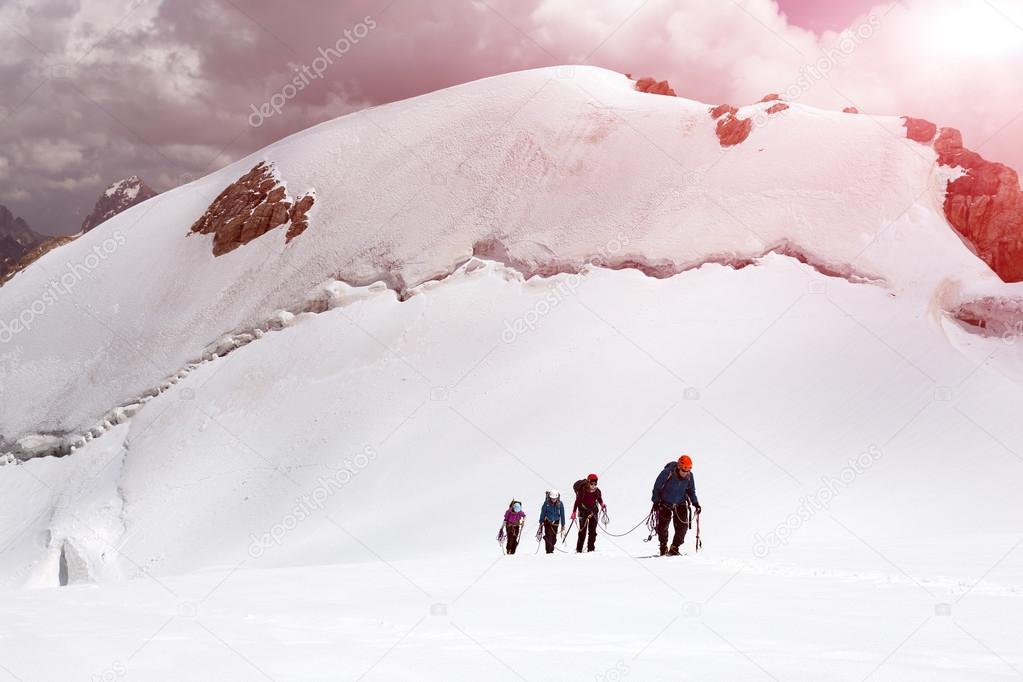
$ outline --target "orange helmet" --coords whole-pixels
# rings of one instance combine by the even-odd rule
[[[688,455],[683,455],[678,459],[678,464],[681,469],[688,471],[692,469],[692,458]]]

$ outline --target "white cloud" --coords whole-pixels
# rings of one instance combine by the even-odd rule
[[[13,202],[20,202],[32,200],[32,194],[23,188],[13,188],[0,191],[0,201]]]
[[[59,179],[43,178],[41,184],[45,187],[52,189],[60,189],[70,191],[75,191],[83,188],[88,189],[92,188],[99,189],[104,185],[103,180],[99,174],[94,173],[83,177],[66,177]]]
[[[35,170],[39,170],[52,174],[59,174],[73,166],[79,165],[83,161],[82,147],[66,139],[56,139],[45,138],[23,143],[22,148],[26,161],[26,165]]]

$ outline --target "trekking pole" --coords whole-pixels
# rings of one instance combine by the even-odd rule
[[[562,537],[562,544],[564,544],[568,534],[575,523],[575,519],[572,519],[572,521],[569,527],[563,532]]]
[[[702,545],[700,534],[700,515],[702,514],[698,511],[696,514],[696,532],[695,551],[698,552]]]

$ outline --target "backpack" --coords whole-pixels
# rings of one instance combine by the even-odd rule
[[[578,496],[588,483],[588,480],[584,478],[576,481],[573,485],[573,489],[576,495]]]
[[[671,480],[676,476],[677,468],[673,467],[666,478],[662,485],[658,488],[657,493],[658,498],[659,498],[664,489]],[[677,462],[673,461],[668,463],[663,467],[666,469],[670,466],[675,465],[677,466]],[[686,506],[688,506],[688,501],[686,501]]]

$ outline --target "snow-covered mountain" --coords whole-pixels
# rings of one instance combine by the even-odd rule
[[[156,191],[151,188],[135,174],[127,178],[112,183],[99,197],[92,211],[84,220],[80,232],[88,232],[103,222],[133,206],[157,195]]]
[[[146,679],[168,678],[167,657],[180,654],[220,676],[316,677],[477,677],[678,679],[680,669],[696,677],[829,679],[998,677],[1023,664],[1019,641],[1023,568],[1018,534],[1023,353],[1018,342],[1023,286],[1002,281],[972,231],[975,193],[958,182],[980,163],[950,164],[948,146],[919,134],[912,119],[834,112],[773,100],[731,108],[640,91],[623,75],[586,66],[511,73],[346,116],[287,138],[200,180],[138,204],[33,264],[5,286],[0,297],[0,448],[21,464],[0,469],[0,509],[15,522],[4,534],[0,573],[12,587],[100,582],[104,587],[21,593],[11,648],[35,633],[60,631],[69,608],[90,624],[76,642],[98,671],[143,645],[127,666]],[[500,556],[491,542],[509,498],[527,503],[526,555],[545,488],[562,489],[597,471],[612,517],[596,556]],[[684,452],[693,455],[706,548],[675,563],[642,561],[651,485],[660,468]],[[552,608],[566,615],[567,635],[531,627]],[[218,658],[218,638],[251,664],[240,672]],[[99,598],[123,606],[115,619],[89,610]],[[995,241],[1010,260],[1013,246],[1004,220]],[[16,653],[11,666],[51,668]],[[573,617],[599,604],[602,618]],[[102,638],[127,622],[129,635]]]

